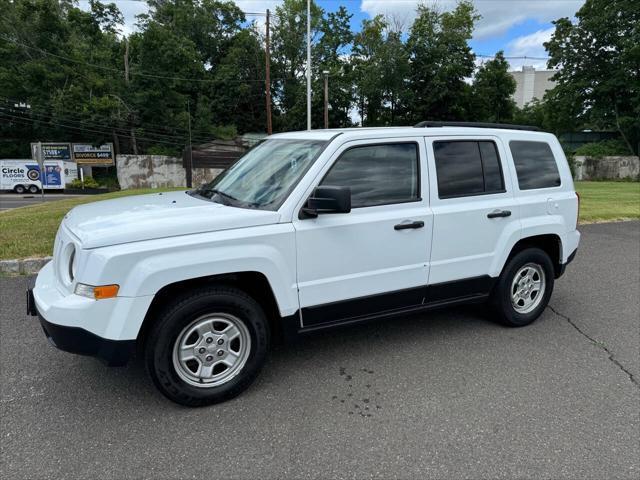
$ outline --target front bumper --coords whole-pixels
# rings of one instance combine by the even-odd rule
[[[66,327],[53,324],[47,321],[42,315],[38,315],[42,327],[46,337],[52,345],[61,350],[71,353],[96,357],[103,361],[109,366],[123,366],[129,361],[135,349],[135,340],[120,341],[105,339],[80,328],[76,327]]]
[[[52,345],[61,350],[71,353],[96,357],[103,361],[110,366],[122,366],[126,364],[135,350],[135,340],[127,340],[121,341],[105,339],[79,327],[60,326],[49,322],[40,314],[35,303],[32,284],[27,290],[27,315],[38,316],[43,330],[46,337]]]
[[[56,347],[66,352],[97,357],[111,366],[125,365],[135,350],[137,333],[144,317],[150,298],[142,297],[131,298],[125,297],[97,301],[58,291],[52,269],[51,264],[47,264],[32,282],[27,291],[27,314],[38,317],[46,337]]]

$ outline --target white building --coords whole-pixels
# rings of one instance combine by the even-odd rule
[[[510,72],[516,82],[516,90],[512,98],[520,109],[535,98],[542,99],[546,91],[554,87],[555,83],[550,79],[556,72],[553,70],[536,70],[531,66],[523,66],[521,71]]]

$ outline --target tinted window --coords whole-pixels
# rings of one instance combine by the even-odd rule
[[[553,187],[560,186],[561,182],[555,159],[551,150],[548,144],[543,142],[521,141],[510,141],[510,147],[516,169],[518,179],[519,187],[522,190]]]
[[[417,145],[413,143],[402,143],[400,144],[374,145],[351,148],[342,154],[322,181],[322,185],[351,187],[353,208],[411,201],[419,199],[418,186],[418,152]]]
[[[482,161],[485,186],[485,193],[488,193],[504,191],[504,184],[498,153],[494,142],[483,141],[478,143],[480,150]]]
[[[488,141],[438,141],[433,143],[437,176],[439,198],[446,198],[504,192],[504,183],[498,153],[494,142]]]

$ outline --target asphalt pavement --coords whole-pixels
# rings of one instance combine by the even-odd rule
[[[577,258],[557,284],[550,306],[534,325],[518,329],[505,328],[491,322],[479,307],[449,309],[319,334],[295,345],[277,347],[257,382],[237,399],[209,408],[189,409],[174,405],[157,393],[138,361],[122,369],[110,369],[93,359],[62,353],[48,345],[36,321],[25,315],[24,294],[27,278],[0,278],[1,473],[3,478],[110,478],[456,478],[640,478],[640,222],[582,226],[583,237]]]
[[[4,193],[0,193],[0,211],[8,210],[20,207],[38,204],[43,202],[48,202],[84,196],[85,195],[70,195],[66,194],[45,192],[44,199],[42,197],[40,193],[34,194],[24,194]]]

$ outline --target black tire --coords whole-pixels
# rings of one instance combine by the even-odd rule
[[[21,194],[25,193],[26,190],[24,186],[22,185],[16,185],[13,189],[16,194]]]
[[[514,255],[507,263],[493,290],[490,302],[493,312],[497,316],[496,321],[510,327],[521,327],[531,324],[540,316],[546,307],[552,294],[554,285],[554,268],[552,262],[547,253],[538,248],[527,248]],[[533,309],[525,313],[518,312],[512,302],[512,286],[515,276],[521,268],[528,264],[538,265],[544,273],[544,290],[541,295],[541,299]]]
[[[39,192],[39,188],[35,185],[30,185],[28,188],[29,193],[34,194],[38,193]]]
[[[247,389],[259,373],[265,362],[270,336],[268,321],[260,305],[243,291],[232,287],[222,286],[211,286],[191,292],[177,299],[163,311],[160,317],[147,336],[144,348],[144,356],[147,369],[156,387],[169,399],[179,404],[192,407],[205,406],[229,400]],[[215,313],[231,315],[242,322],[246,327],[251,339],[249,353],[245,363],[237,374],[221,385],[202,387],[193,386],[182,378],[176,369],[173,358],[176,341],[187,326],[202,316]]]

